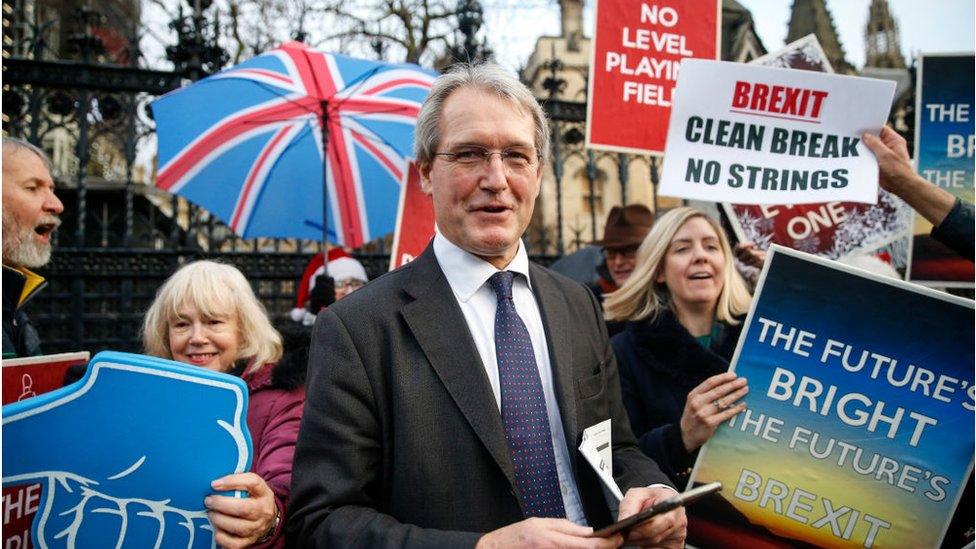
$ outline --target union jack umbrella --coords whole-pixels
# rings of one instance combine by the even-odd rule
[[[413,153],[414,131],[418,111],[436,75],[413,64],[388,64],[315,51],[298,42],[292,42],[164,96],[152,104],[158,135],[159,168],[156,185],[210,211],[241,237],[287,237],[326,240],[354,248],[394,230],[401,180]]]

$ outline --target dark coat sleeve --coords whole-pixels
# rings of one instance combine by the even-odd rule
[[[974,226],[974,205],[957,198],[952,210],[940,224],[932,229],[931,236],[971,261],[974,260],[974,240],[976,240],[976,226]]]
[[[613,338],[612,343],[620,371],[620,382],[623,402],[629,418],[631,428],[637,438],[641,451],[654,460],[663,472],[676,487],[687,480],[687,470],[694,463],[695,454],[686,451],[681,437],[680,426],[678,422],[657,423],[649,416],[645,409],[645,399],[658,399],[657,407],[668,407],[665,396],[656,394],[659,388],[649,386],[637,373],[640,366],[635,352],[631,347],[632,335],[626,332]],[[671,415],[680,418],[681,410],[673,410]]]
[[[377,399],[372,371],[363,364],[361,354],[342,320],[328,308],[320,314],[315,326],[310,354],[306,404],[294,461],[289,526],[290,542],[299,547],[454,547],[473,546],[481,534],[428,529],[401,523],[381,509],[385,477],[391,473],[383,470],[383,441],[382,402]]]

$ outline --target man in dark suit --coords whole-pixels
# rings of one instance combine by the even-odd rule
[[[619,503],[619,519],[676,493],[655,464],[638,450],[622,405],[616,366],[596,300],[583,286],[530,263],[520,239],[532,216],[549,140],[546,118],[528,89],[496,65],[458,68],[436,82],[418,118],[416,151],[424,189],[433,197],[438,230],[430,247],[412,263],[380,278],[323,312],[316,323],[310,358],[306,405],[294,462],[289,525],[292,541],[301,547],[478,546],[486,547],[533,546],[611,547],[624,542],[624,537],[588,538],[592,527],[603,527],[614,519],[601,480],[578,451],[585,429],[610,418],[613,478],[626,495]],[[682,547],[687,519],[681,509],[659,516],[630,532],[628,544]]]

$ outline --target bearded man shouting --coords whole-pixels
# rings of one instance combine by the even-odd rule
[[[37,331],[31,324],[24,307],[46,284],[43,278],[30,270],[42,267],[49,262],[51,251],[51,237],[60,224],[59,216],[63,210],[63,205],[54,192],[54,182],[51,175],[51,164],[46,154],[36,146],[18,139],[5,137],[2,142],[2,218],[3,312],[2,325],[3,341],[2,346],[3,358],[41,355],[40,341]]]

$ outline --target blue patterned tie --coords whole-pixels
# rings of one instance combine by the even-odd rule
[[[512,296],[512,289],[515,272],[503,271],[493,275],[488,282],[497,296],[497,309],[495,319],[495,344],[501,395],[501,414],[513,462],[516,482],[523,501],[526,517],[566,517],[560,490],[545,399],[529,334],[515,308]]]

